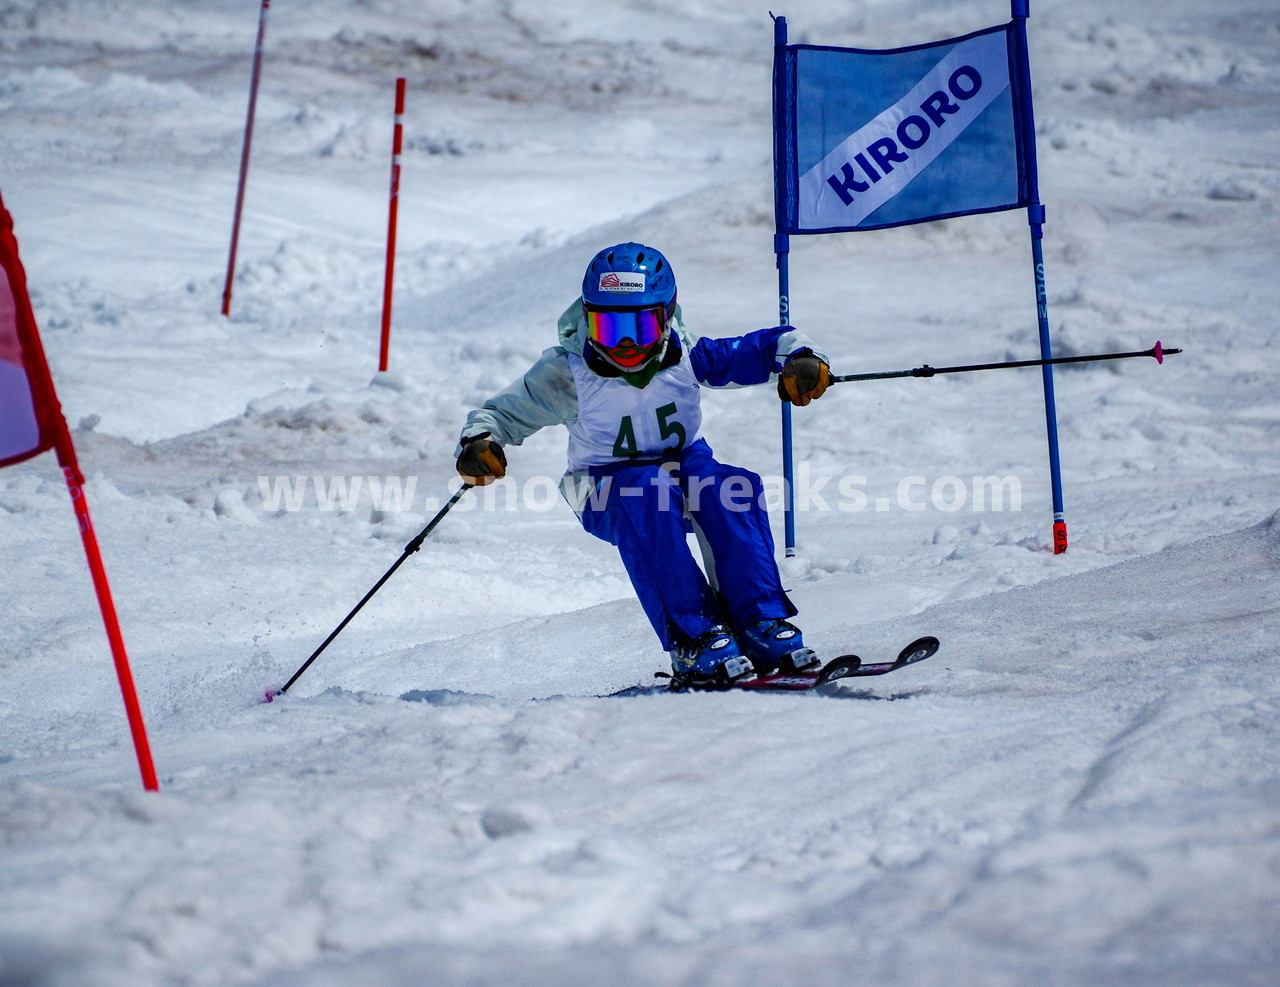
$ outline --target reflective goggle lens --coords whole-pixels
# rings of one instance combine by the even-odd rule
[[[607,350],[617,347],[627,340],[642,348],[650,346],[661,339],[666,328],[665,313],[662,307],[636,311],[616,312],[586,311],[589,337]]]

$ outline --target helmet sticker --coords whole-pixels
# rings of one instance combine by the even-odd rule
[[[646,281],[644,272],[607,272],[600,275],[598,287],[600,291],[619,294],[636,293],[644,293],[646,286]]]

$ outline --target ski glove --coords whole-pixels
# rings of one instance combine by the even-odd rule
[[[486,432],[462,439],[462,451],[457,460],[457,470],[467,485],[484,485],[504,477],[506,472],[506,457],[502,447],[498,442],[489,438],[490,433]]]
[[[829,384],[829,368],[828,364],[808,350],[804,350],[790,358],[780,375],[778,381],[778,392],[781,399],[802,407],[822,396]]]

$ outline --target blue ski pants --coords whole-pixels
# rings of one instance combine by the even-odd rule
[[[782,588],[760,477],[748,470],[718,462],[706,442],[700,439],[687,449],[669,455],[665,464],[654,461],[621,462],[593,469],[594,490],[581,513],[582,524],[588,532],[616,546],[643,608],[665,650],[671,651],[679,635],[695,638],[716,624],[727,623],[736,630],[766,618],[790,617],[797,612]],[[709,547],[719,594],[713,589],[689,550],[687,514]]]

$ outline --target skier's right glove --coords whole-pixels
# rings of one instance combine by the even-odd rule
[[[505,476],[507,460],[502,446],[496,441],[489,438],[490,433],[486,432],[462,439],[463,447],[456,464],[459,473],[467,485],[486,485]]]
[[[802,407],[821,397],[829,385],[829,368],[826,362],[818,357],[809,349],[804,349],[790,358],[778,379],[778,394],[781,399]]]

